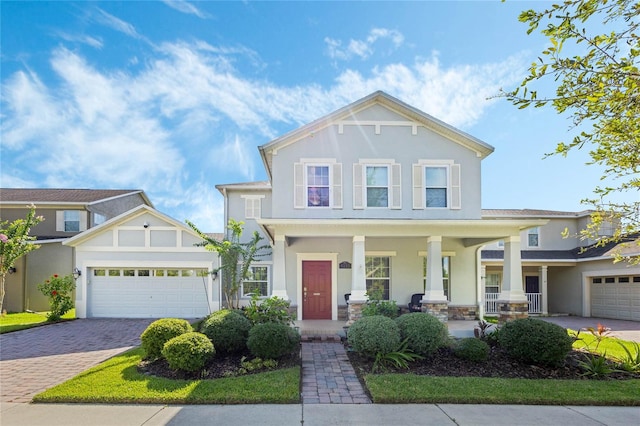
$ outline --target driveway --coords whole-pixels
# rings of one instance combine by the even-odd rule
[[[0,335],[0,402],[30,402],[34,395],[64,381],[105,360],[140,344],[139,336],[153,320],[149,319],[78,319],[73,321],[38,327]]]
[[[587,328],[592,327],[596,330],[599,323],[606,327],[611,329],[610,335],[625,340],[640,342],[640,322],[600,318],[569,316],[559,316],[557,317],[539,317],[540,319],[557,324],[565,328],[576,330],[581,330],[586,331]]]

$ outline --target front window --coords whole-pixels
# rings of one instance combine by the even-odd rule
[[[329,166],[313,166],[309,165],[307,168],[307,207],[330,207],[330,189]]]
[[[377,288],[383,289],[383,300],[389,300],[390,290],[390,257],[382,256],[367,256],[365,259],[366,285],[367,291]]]
[[[539,247],[539,242],[540,244],[539,237],[539,228],[537,227],[528,230],[528,247]]]
[[[249,277],[243,281],[242,288],[242,297],[251,297],[254,293],[261,297],[267,297],[268,295],[269,280],[268,267],[266,266],[251,266],[249,272]]]
[[[443,290],[446,298],[450,301],[450,274],[451,256],[442,256],[442,268],[443,286]],[[423,288],[426,289],[427,271],[427,260],[426,256],[423,260]]]
[[[367,207],[388,207],[389,191],[389,175],[387,166],[366,166],[366,187]]]
[[[447,187],[448,183],[447,174],[447,167],[437,166],[427,166],[425,169],[425,192],[426,208],[445,208],[448,206],[447,193]]]
[[[76,210],[68,210],[64,212],[64,232],[80,232],[80,211]]]
[[[500,293],[501,276],[499,273],[487,273],[485,281],[485,293]]]

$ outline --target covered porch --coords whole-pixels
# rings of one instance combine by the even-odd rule
[[[320,320],[299,320],[294,322],[300,333],[303,339],[320,340],[337,340],[345,337],[345,327],[349,327],[346,321]],[[457,338],[473,337],[474,333],[474,328],[478,323],[474,321],[455,320],[451,320],[447,322],[450,335]]]
[[[520,232],[526,228],[545,225],[546,220],[416,220],[376,219],[259,219],[258,222],[270,239],[272,246],[272,295],[290,300],[300,320],[338,320],[338,308],[345,294],[349,294],[347,319],[350,323],[358,319],[367,300],[367,289],[375,277],[369,274],[367,258],[374,256],[390,258],[385,267],[395,269],[393,273],[383,277],[387,285],[385,299],[395,300],[400,307],[407,303],[411,293],[423,293],[421,310],[435,315],[444,322],[448,322],[453,311],[458,318],[460,312],[468,311],[479,317],[483,316],[485,310],[480,248],[490,241],[505,240],[504,278],[498,301],[506,315],[527,315],[522,306],[528,303],[522,282],[520,250]],[[326,291],[311,288],[304,272],[305,264],[322,261],[327,264],[326,279],[329,283]],[[324,316],[310,316],[305,305],[314,298],[325,301],[328,311]],[[443,275],[442,257],[453,257],[454,269],[450,276]]]

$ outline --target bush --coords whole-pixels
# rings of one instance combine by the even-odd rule
[[[511,357],[521,362],[550,366],[560,366],[572,349],[573,340],[561,326],[538,319],[526,318],[505,323],[498,334],[499,345],[504,348]]]
[[[409,349],[416,353],[425,356],[433,355],[439,348],[447,345],[448,341],[448,330],[445,324],[432,315],[425,313],[418,312],[403,315],[395,320],[399,328],[402,341],[407,339]]]
[[[166,342],[162,351],[163,356],[167,361],[171,369],[191,372],[201,370],[209,359],[215,354],[214,346],[207,336],[198,332],[188,332],[173,338]]]
[[[171,318],[163,318],[155,321],[149,325],[141,335],[141,344],[146,354],[146,359],[156,359],[161,357],[164,344],[171,339],[185,333],[193,331],[189,322],[183,319]]]
[[[208,337],[212,341],[219,352],[232,353],[241,351],[245,349],[249,330],[252,327],[250,322],[240,311],[234,310],[224,309],[215,312],[208,316],[201,324],[200,331]]]
[[[72,294],[76,286],[72,275],[68,275],[61,277],[55,273],[51,278],[40,284],[37,287],[48,299],[50,307],[50,311],[47,315],[47,321],[59,321],[63,315],[73,308],[74,304]]]
[[[362,310],[362,316],[365,317],[370,316],[381,315],[393,319],[399,316],[397,305],[395,301],[379,300],[373,300],[368,302]]]
[[[378,353],[385,354],[398,350],[401,342],[399,329],[395,321],[385,316],[377,315],[375,316],[363,317],[352,324],[348,331],[347,338],[354,351],[371,358],[375,358]]]
[[[276,323],[266,323],[262,324],[258,324],[251,328],[247,342],[247,346],[252,354],[263,359],[276,359],[295,352],[299,348],[300,336],[296,330],[284,324]]]
[[[289,312],[290,302],[275,296],[261,300],[258,295],[254,294],[252,297],[251,301],[244,311],[245,316],[248,318],[252,325],[271,322],[289,325],[293,324],[294,318]]]
[[[463,338],[454,346],[453,351],[456,356],[462,359],[478,362],[486,361],[490,352],[489,345],[484,341],[477,338]]]

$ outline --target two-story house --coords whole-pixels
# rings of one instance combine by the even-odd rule
[[[291,300],[299,319],[337,319],[348,294],[348,317],[352,320],[358,317],[368,289],[375,285],[383,287],[385,297],[404,305],[414,293],[422,293],[422,310],[436,315],[444,321],[450,318],[476,318],[484,308],[484,289],[481,250],[484,245],[500,240],[504,242],[501,281],[497,308],[503,319],[527,315],[528,304],[522,277],[521,243],[523,231],[547,225],[547,218],[512,217],[485,217],[481,208],[481,162],[493,151],[493,147],[382,92],[375,93],[259,147],[269,181],[216,186],[225,198],[225,217],[245,221],[248,231],[258,230],[272,243],[271,257],[253,266],[253,277],[242,290],[244,295],[257,291],[264,296],[273,295]]]
[[[74,250],[70,247],[64,246],[62,242],[129,210],[141,205],[153,206],[143,190],[44,189],[19,189],[1,188],[0,193],[0,218],[9,222],[26,217],[30,204],[35,204],[37,215],[43,216],[45,220],[33,228],[30,234],[36,238],[40,248],[19,259],[13,272],[6,277],[6,292],[3,309],[10,311],[22,311],[26,310],[45,311],[50,308],[45,296],[37,289],[37,285],[55,273],[63,275],[72,273],[74,266]]]

